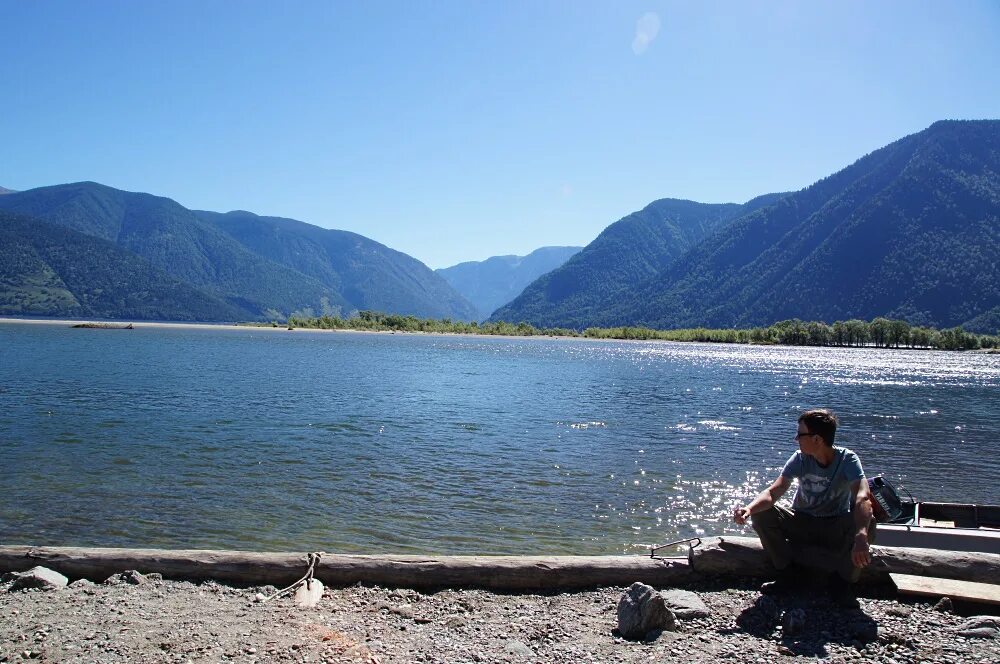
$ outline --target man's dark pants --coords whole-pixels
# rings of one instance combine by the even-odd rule
[[[776,569],[785,570],[795,559],[795,547],[814,546],[829,550],[834,555],[836,571],[840,577],[851,583],[856,582],[860,574],[860,569],[855,567],[851,558],[855,528],[854,514],[830,517],[816,517],[800,512],[794,512],[781,506],[776,506],[752,515],[752,525]],[[873,529],[869,528],[869,541],[873,540]]]

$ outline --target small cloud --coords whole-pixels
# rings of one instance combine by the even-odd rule
[[[648,12],[641,17],[637,22],[636,27],[636,33],[632,43],[632,49],[635,55],[639,55],[645,52],[649,46],[656,38],[659,32],[661,26],[661,22],[657,13],[653,12]]]
[[[568,198],[573,194],[573,187],[569,184],[563,184],[560,191],[561,191],[562,196]]]

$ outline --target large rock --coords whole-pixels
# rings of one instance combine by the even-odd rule
[[[68,583],[68,578],[60,573],[44,567],[38,566],[24,572],[16,572],[12,573],[14,580],[12,585],[10,586],[9,591],[14,591],[32,589],[52,590],[65,587]]]
[[[700,596],[693,592],[685,590],[675,589],[665,591],[661,591],[664,601],[675,617],[684,620],[691,619],[704,618],[709,616],[711,612]]]
[[[618,628],[619,634],[626,639],[637,640],[645,638],[652,632],[675,629],[676,624],[674,615],[667,606],[662,595],[658,593],[650,586],[636,581],[622,596],[617,606]]]

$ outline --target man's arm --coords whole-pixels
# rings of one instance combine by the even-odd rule
[[[751,503],[744,507],[737,507],[734,511],[733,515],[734,521],[738,524],[745,524],[747,520],[752,514],[761,512],[772,507],[779,498],[786,493],[791,484],[791,480],[783,475],[777,479],[767,488],[755,497]]]
[[[851,486],[855,532],[851,556],[855,567],[862,568],[868,565],[871,561],[868,539],[868,530],[872,517],[872,509],[870,501],[868,483],[864,476],[859,480],[852,482]]]

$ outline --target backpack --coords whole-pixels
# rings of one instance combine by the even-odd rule
[[[894,487],[880,474],[868,479],[869,493],[875,519],[880,523],[905,523],[913,518],[915,505],[913,501],[903,501],[899,496]]]

